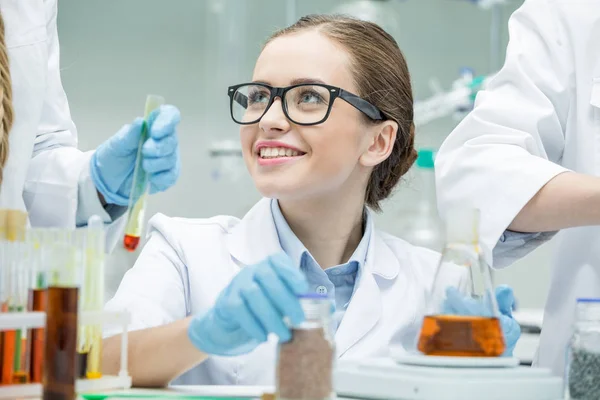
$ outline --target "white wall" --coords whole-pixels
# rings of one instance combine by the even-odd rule
[[[237,126],[229,120],[226,86],[250,79],[254,60],[264,39],[276,28],[285,26],[290,17],[286,5],[295,3],[295,15],[330,11],[342,2],[331,0],[305,0],[290,2],[279,0],[59,0],[59,33],[61,41],[63,82],[70,100],[72,113],[78,128],[80,147],[86,149],[95,147],[126,123],[142,113],[146,93],[160,94],[181,109],[183,117],[179,134],[182,149],[183,171],[178,184],[168,192],[150,198],[148,215],[160,212],[170,215],[197,217],[225,214],[242,215],[259,197],[248,177],[242,172],[240,180],[212,179],[216,164],[208,157],[207,148],[212,141],[220,139],[237,139]],[[490,12],[481,10],[466,1],[452,0],[397,0],[385,2],[386,13],[396,25],[389,28],[406,54],[412,73],[416,98],[429,96],[429,79],[435,75],[446,88],[455,79],[461,66],[473,67],[477,73],[490,73]],[[542,249],[510,269],[496,273],[497,281],[512,284],[523,307],[539,307],[544,303],[549,278],[547,249]],[[384,214],[377,219],[381,228],[392,231],[404,208],[415,195],[407,181],[384,207]],[[450,118],[421,129],[417,134],[417,145],[437,147],[455,124]],[[110,258],[108,283],[109,293],[114,291],[124,271],[132,265],[136,256],[118,248]],[[513,1],[503,8],[502,49],[507,42],[506,19],[521,1]]]

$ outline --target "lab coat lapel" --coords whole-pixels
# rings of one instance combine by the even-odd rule
[[[264,198],[257,203],[230,232],[228,239],[228,245],[231,256],[239,263],[247,265],[252,265],[257,263],[272,255],[282,251],[271,211],[271,199]]]
[[[361,341],[377,324],[380,320],[382,315],[382,295],[378,280],[388,280],[395,279],[399,271],[399,264],[398,259],[377,231],[373,231],[373,237],[369,244],[369,248],[366,262],[359,274],[359,279],[347,310],[335,335],[338,357],[342,357],[346,352]]]

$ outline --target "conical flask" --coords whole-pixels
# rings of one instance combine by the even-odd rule
[[[426,355],[476,357],[493,357],[502,355],[505,349],[505,345],[489,267],[483,259],[479,243],[479,211],[472,209],[456,209],[448,213],[446,220],[446,242],[428,301],[427,311],[424,318],[417,346],[419,350]]]

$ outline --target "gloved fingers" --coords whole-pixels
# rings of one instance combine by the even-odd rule
[[[129,155],[133,152],[137,151],[141,137],[142,129],[144,122],[143,118],[137,118],[130,124],[125,125],[110,138],[108,139],[107,143],[110,149],[110,155],[123,156]]]
[[[515,301],[513,289],[507,285],[500,285],[495,289],[495,293],[499,309],[501,313],[508,316],[512,316],[512,310],[514,306]]]
[[[519,324],[514,319],[510,317],[505,315],[500,315],[500,321],[504,337],[506,349],[503,355],[506,356],[512,356],[515,347],[521,335],[521,329]]]
[[[293,262],[287,254],[282,252],[277,254],[273,255],[268,258],[268,262],[273,270],[294,294],[298,295],[306,293],[308,290],[308,284],[304,275],[298,268],[294,267]]]
[[[271,302],[277,309],[281,315],[289,317],[293,325],[297,325],[303,322],[305,318],[300,302],[297,297],[281,280],[272,268],[257,268],[254,279]]]
[[[456,288],[452,287],[448,287],[446,291],[446,302],[445,306],[447,306],[451,313],[459,315],[484,315],[485,311],[483,306],[476,300],[468,297],[460,293]]]
[[[267,340],[267,334],[260,323],[256,318],[243,297],[239,293],[233,297],[233,300],[229,299],[224,304],[220,304],[217,306],[215,311],[220,311],[215,315],[218,315],[220,319],[226,319],[222,317],[222,308],[226,309],[226,314],[231,316],[231,319],[235,319],[241,329],[251,337],[260,342],[263,342]]]
[[[152,174],[170,170],[176,168],[179,157],[178,152],[174,152],[168,155],[162,157],[154,158],[148,158],[144,157],[142,161],[142,167],[147,173]]]
[[[152,194],[164,191],[174,185],[178,178],[180,173],[180,169],[181,168],[177,167],[170,170],[156,173],[149,175],[150,190],[150,194]]]
[[[150,138],[147,139],[142,148],[142,154],[144,158],[159,158],[167,156],[172,154],[176,152],[178,148],[178,139],[176,135],[172,135],[160,139]]]
[[[181,118],[180,111],[175,106],[169,105],[162,105],[159,109],[152,112],[149,118],[149,137],[156,139],[160,139],[175,134],[177,125],[179,124]]]
[[[277,310],[272,303],[267,297],[258,284],[253,282],[252,284],[241,289],[240,294],[246,303],[249,309],[262,326],[263,330],[267,333],[275,333],[283,342],[291,340],[291,334],[289,329],[283,321],[283,317]]]

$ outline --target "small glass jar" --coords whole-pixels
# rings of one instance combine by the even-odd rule
[[[600,299],[581,298],[577,300],[575,326],[568,348],[567,357],[567,364],[565,370],[565,381],[568,394],[567,398],[574,400],[583,400],[600,399]]]
[[[276,374],[277,391],[276,396],[278,400],[330,400],[335,398],[333,390],[333,371],[335,356],[335,349],[334,338],[331,320],[331,303],[326,295],[314,294],[300,295],[300,302],[306,319],[301,325],[291,327],[292,337],[290,341],[279,344]]]

